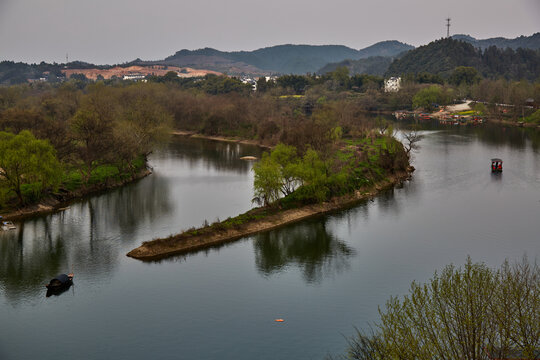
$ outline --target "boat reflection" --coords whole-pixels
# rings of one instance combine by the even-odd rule
[[[58,288],[48,288],[46,292],[46,297],[48,298],[52,296],[59,296],[66,292],[71,288],[72,289],[74,289],[73,283],[71,282],[65,286]]]

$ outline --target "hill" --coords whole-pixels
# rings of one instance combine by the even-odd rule
[[[348,59],[355,60],[375,56],[393,56],[413,48],[412,46],[396,41],[384,41],[363,49],[357,50],[341,45],[281,45],[263,48],[251,51],[225,52],[209,48],[194,50],[182,50],[163,60],[153,63],[176,66],[189,66],[195,68],[201,67],[231,74],[240,73],[261,74],[266,73],[297,74],[313,73],[329,63],[338,62]]]
[[[374,56],[363,59],[355,60],[345,60],[340,62],[334,63],[330,63],[326,65],[317,71],[318,74],[323,74],[334,71],[338,68],[344,66],[348,68],[350,75],[359,74],[363,74],[376,75],[381,76],[385,74],[393,60],[393,57],[383,56]]]
[[[492,46],[494,46],[502,49],[506,48],[510,48],[515,50],[519,48],[527,49],[531,49],[535,50],[540,49],[540,32],[534,34],[530,36],[520,36],[516,38],[512,39],[502,38],[504,37],[498,37],[480,40],[474,38],[468,35],[459,34],[451,36],[454,40],[459,40],[469,43],[475,47],[484,50]]]
[[[456,67],[460,66],[475,67],[482,76],[491,78],[504,77],[508,79],[517,80],[525,79],[535,81],[540,75],[540,50],[525,49],[519,48],[515,50],[510,48],[502,49],[492,46],[484,50],[476,48],[471,43],[448,38],[435,41],[427,45],[419,47],[406,53],[403,57],[392,62],[385,76],[391,76],[409,74],[430,73],[439,75],[444,78],[448,78]]]

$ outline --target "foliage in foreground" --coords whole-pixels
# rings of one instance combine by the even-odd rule
[[[507,261],[497,270],[493,270],[480,263],[473,263],[469,257],[463,269],[450,265],[425,284],[412,283],[410,293],[402,298],[393,297],[386,303],[386,307],[380,310],[380,322],[368,333],[357,331],[357,335],[349,339],[348,353],[343,357],[349,359],[375,360],[386,359],[456,359],[479,360],[493,358],[509,358],[511,354],[520,353],[520,358],[537,359],[540,343],[540,269],[536,262],[531,264],[525,256],[521,262],[511,265]]]

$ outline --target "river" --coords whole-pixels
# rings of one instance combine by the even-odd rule
[[[211,249],[148,264],[125,256],[128,251],[145,241],[241,213],[251,208],[253,174],[250,163],[239,159],[242,155],[261,155],[259,147],[179,137],[151,157],[154,174],[128,186],[72,203],[66,211],[17,223],[18,230],[0,233],[0,359],[319,359],[345,351],[346,337],[378,318],[377,309],[392,295],[406,294],[412,280],[424,282],[450,262],[461,266],[468,257],[497,268],[506,258],[513,262],[524,256],[540,259],[540,137],[538,132],[517,128],[483,127],[451,129],[425,129],[420,151],[414,154],[413,164],[417,169],[411,181],[349,210],[308,220]],[[75,274],[74,285],[61,295],[46,297],[45,285],[55,274],[72,270]],[[492,156],[504,159],[504,173],[492,176],[489,163]]]

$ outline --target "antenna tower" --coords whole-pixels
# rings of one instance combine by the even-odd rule
[[[447,31],[447,38],[449,37],[449,33],[450,25],[451,18],[447,18],[446,20],[447,24],[446,23]]]
[[[68,53],[66,53],[66,66],[68,63]]]

